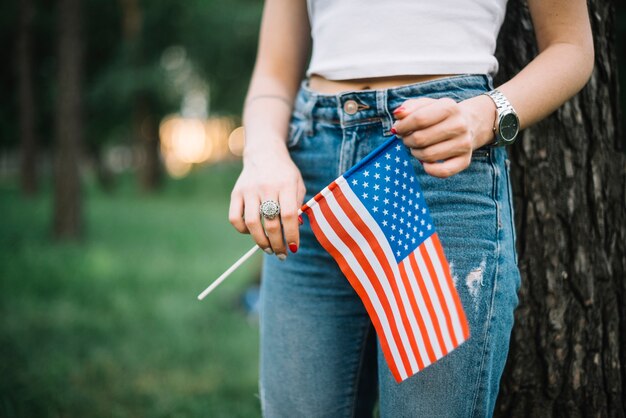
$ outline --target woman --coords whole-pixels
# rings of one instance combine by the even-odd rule
[[[233,190],[229,217],[236,230],[249,234],[266,253],[262,281],[260,396],[265,416],[370,416],[378,394],[380,416],[492,416],[506,357],[520,282],[517,260],[506,146],[515,140],[517,131],[541,120],[580,90],[592,74],[594,51],[585,0],[528,0],[540,54],[512,79],[494,89],[492,77],[498,67],[494,54],[496,38],[504,18],[506,0],[441,0],[429,2],[394,1],[266,0],[259,40],[258,54],[244,109],[246,140],[243,170]],[[471,331],[471,337],[454,351],[400,384],[395,382],[385,362],[365,308],[333,260],[316,241],[306,220],[297,217],[300,205],[394,134],[400,137],[415,158],[414,167],[446,253]],[[277,201],[281,216],[273,218],[261,202]]]

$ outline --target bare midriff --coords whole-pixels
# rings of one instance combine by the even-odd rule
[[[457,74],[414,75],[387,76],[383,77],[352,79],[340,80],[329,80],[318,74],[312,74],[309,78],[309,88],[314,91],[324,94],[334,94],[346,91],[383,89],[396,87],[404,85],[433,80],[435,79],[449,77]]]

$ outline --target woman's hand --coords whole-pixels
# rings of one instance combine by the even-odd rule
[[[496,107],[492,100],[484,95],[479,95],[458,103],[451,98],[432,99],[428,98],[408,99],[393,112],[397,120],[393,126],[392,132],[401,137],[405,145],[410,148],[412,155],[422,162],[425,171],[432,176],[441,177],[448,177],[465,169],[470,165],[472,152],[476,149],[492,141],[494,137],[493,130],[496,112]]]
[[[276,253],[280,260],[284,260],[287,255],[285,241],[291,251],[295,253],[299,246],[299,220],[298,211],[302,204],[305,194],[305,187],[300,172],[291,159],[283,141],[266,141],[262,149],[249,152],[244,156],[244,166],[231,194],[229,217],[231,223],[240,233],[250,233],[257,244],[268,253]],[[280,203],[280,216],[271,220],[263,218],[263,224],[259,213],[260,203],[267,200],[273,200]]]

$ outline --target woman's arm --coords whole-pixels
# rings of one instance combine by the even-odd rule
[[[310,29],[305,0],[266,0],[263,12],[256,60],[243,111],[243,120],[246,131],[246,144],[244,154],[249,154],[266,148],[269,141],[276,141],[284,145],[293,102],[310,52]]]
[[[594,64],[594,54],[593,39],[585,0],[528,0],[529,7],[535,30],[539,54],[516,75],[498,88],[508,99],[516,110],[522,129],[531,125],[546,117],[582,89],[591,76]],[[493,128],[496,114],[494,102],[484,94],[457,103],[449,99],[423,99],[409,100],[403,104],[404,109],[395,116],[399,119],[394,126],[407,145],[412,148],[412,155],[424,162],[425,171],[436,177],[446,177],[461,171],[469,166],[472,151],[494,140]]]
[[[245,133],[245,143],[243,155],[243,168],[231,194],[229,220],[239,232],[251,234],[258,245],[268,253],[275,252],[282,260],[287,256],[283,234],[292,251],[298,250],[299,240],[297,212],[304,198],[305,190],[300,173],[290,157],[286,147],[287,132],[293,104],[310,51],[310,29],[305,0],[265,0],[256,60],[243,111],[243,122]],[[269,199],[277,201],[281,207],[281,217],[266,221],[263,229],[259,212],[260,203]]]

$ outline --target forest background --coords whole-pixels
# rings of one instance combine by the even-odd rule
[[[0,268],[0,417],[108,416],[178,416],[247,417],[260,415],[258,396],[258,333],[256,303],[260,256],[245,265],[203,303],[194,297],[252,244],[249,237],[239,235],[227,222],[228,196],[241,166],[241,110],[254,62],[263,2],[252,0],[192,0],[188,1],[20,0],[0,4],[0,48],[5,62],[0,71]],[[606,11],[592,18],[610,25],[595,32],[596,46],[609,45],[609,67],[619,76],[603,80],[626,87],[626,7],[621,3],[591,1],[592,10]],[[587,411],[574,400],[576,391],[551,390],[549,377],[544,392],[550,401],[538,416],[559,416],[560,403],[585,416]],[[615,397],[623,393],[624,365],[616,376],[604,376],[606,402],[591,406],[601,412],[625,410]],[[533,409],[515,402],[515,370],[512,365],[504,379],[500,413]],[[623,121],[613,118],[615,148],[623,155],[626,142]],[[626,359],[623,320],[616,344],[622,362]],[[615,89],[617,108],[626,109],[626,88]],[[617,302],[624,313],[623,292]]]

